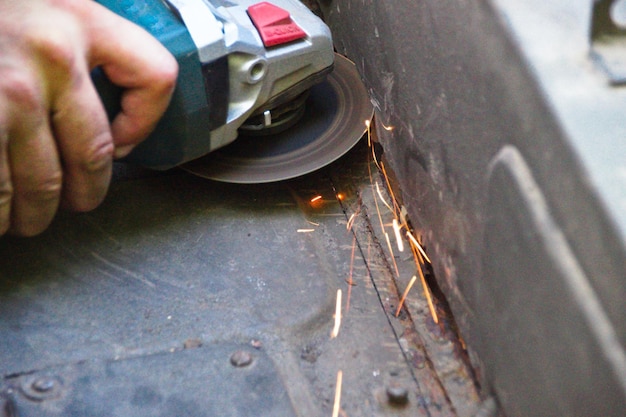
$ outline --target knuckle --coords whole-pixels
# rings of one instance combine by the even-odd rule
[[[97,136],[89,145],[83,156],[83,158],[80,162],[84,170],[89,173],[97,173],[107,169],[113,158],[115,148],[110,133],[106,132]]]
[[[18,107],[19,109],[29,113],[41,113],[44,109],[44,96],[43,91],[34,78],[29,75],[27,71],[21,71],[13,69],[3,71],[0,83],[0,90],[10,103]]]
[[[6,180],[0,181],[0,214],[4,208],[11,205],[13,194],[13,188],[11,183],[8,179]]]
[[[54,202],[59,199],[62,188],[62,175],[60,172],[56,172],[44,178],[33,180],[31,182],[23,192],[24,197],[31,202],[42,203],[44,204]]]
[[[46,33],[44,37],[35,30],[32,36],[30,42],[38,58],[43,61],[43,65],[50,69],[54,69],[67,74],[72,74],[75,70],[77,58],[73,42],[65,36],[61,36],[62,32],[58,32]]]
[[[161,92],[166,93],[172,92],[176,84],[178,73],[178,65],[176,61],[173,57],[168,57],[168,59],[162,60],[152,71],[152,85]]]

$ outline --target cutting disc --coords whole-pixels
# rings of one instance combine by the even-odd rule
[[[267,183],[293,178],[309,173],[329,164],[343,155],[355,145],[366,131],[366,122],[372,118],[373,109],[366,90],[353,63],[341,55],[335,55],[334,70],[323,83],[313,86],[307,99],[305,113],[297,124],[283,132],[267,136],[240,136],[231,144],[194,161],[185,164],[180,168],[202,177],[219,181],[234,183]]]

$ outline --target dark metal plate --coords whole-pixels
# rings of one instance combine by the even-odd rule
[[[296,416],[295,411],[272,361],[264,351],[231,343],[223,343],[205,347],[131,358],[123,360],[96,360],[61,366],[9,378],[5,382],[4,397],[16,411],[8,416],[70,417],[97,416],[169,417],[182,416],[207,417],[211,416],[232,417],[261,416]]]
[[[336,55],[334,71],[329,75],[326,81],[313,87],[306,104],[305,114],[297,125],[284,132],[266,137],[240,137],[231,145],[182,166],[182,168],[198,176],[224,182],[239,183],[265,183],[294,178],[314,171],[334,161],[343,155],[355,145],[363,135],[366,129],[366,121],[371,119],[373,111],[367,92],[353,63],[343,56]]]

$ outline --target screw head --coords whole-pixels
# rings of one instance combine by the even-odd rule
[[[235,352],[231,355],[230,360],[231,364],[236,367],[244,367],[248,366],[253,362],[253,358],[252,354],[246,351],[240,350]]]

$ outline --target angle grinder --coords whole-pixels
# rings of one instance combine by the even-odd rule
[[[324,166],[340,157],[358,141],[365,131],[365,121],[372,117],[372,108],[366,91],[353,64],[345,58],[334,53],[330,31],[322,21],[298,0],[275,0],[260,2],[256,0],[96,0],[101,4],[121,16],[143,27],[162,43],[177,59],[179,66],[178,83],[169,107],[151,135],[133,150],[125,160],[151,168],[163,170],[178,166],[200,176],[228,182],[251,183],[270,182],[296,177]],[[110,118],[119,113],[122,90],[109,82],[103,72],[97,69],[91,75]]]

